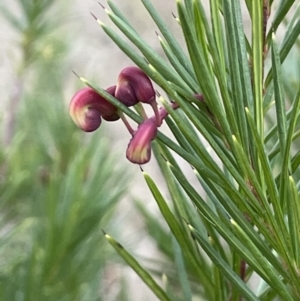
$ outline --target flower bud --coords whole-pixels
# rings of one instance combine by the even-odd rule
[[[155,121],[152,119],[147,119],[139,125],[137,130],[134,134],[128,145],[127,149],[126,154],[127,159],[133,163],[140,164],[145,164],[150,160],[151,156],[151,141],[156,137],[157,131],[157,127]]]
[[[123,69],[119,75],[116,89],[115,93],[115,97],[121,101],[121,102],[127,106],[131,106],[136,104],[139,102],[152,104],[155,99],[155,92],[152,84],[148,76],[140,69],[136,67],[132,66]]]
[[[72,118],[76,125],[84,131],[89,132],[95,131],[101,124],[101,116],[105,116],[107,118],[116,118],[117,108],[111,104],[91,88],[87,87],[80,90],[74,95],[70,103],[69,111]]]

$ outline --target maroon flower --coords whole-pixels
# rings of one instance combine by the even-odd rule
[[[137,130],[134,134],[128,145],[126,155],[127,159],[133,163],[140,164],[145,164],[150,160],[151,156],[151,141],[156,137],[157,131],[157,126],[154,120],[150,118],[144,121],[139,125]]]
[[[112,121],[119,119],[117,112],[117,108],[110,103],[101,96],[95,91],[88,87],[80,90],[74,95],[70,103],[69,111],[72,118],[76,125],[84,131],[89,132],[95,131],[101,124],[101,115],[104,119]],[[115,87],[111,87],[107,89],[107,93],[113,94]]]
[[[159,127],[161,122],[159,118],[157,105],[156,100],[156,94],[150,79],[142,70],[134,66],[123,68],[123,70],[120,73],[118,79],[115,93],[115,97],[120,101],[127,106],[136,105],[138,102],[150,104],[152,107],[156,116],[156,122]]]
[[[127,106],[131,106],[137,104],[138,102],[147,103],[152,103],[155,99],[155,91],[151,82],[148,76],[140,69],[136,67],[132,66],[131,67],[127,67],[122,70],[119,75],[116,88],[115,94],[116,98],[120,100],[124,104]]]

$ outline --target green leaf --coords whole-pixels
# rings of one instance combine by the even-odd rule
[[[281,1],[275,13],[275,15],[272,23],[272,27],[269,32],[267,38],[267,40],[270,40],[272,36],[272,31],[276,31],[278,27],[281,23],[284,18],[289,11],[293,4],[294,4],[295,0],[281,0]]]
[[[293,157],[292,162],[292,173],[293,175],[299,166],[300,164],[300,151],[298,151],[296,155]]]
[[[242,22],[240,5],[238,1],[229,1],[225,0],[223,5],[224,9],[224,19],[226,27],[226,32],[229,63],[229,71],[231,87],[231,97],[232,99],[234,112],[237,120],[239,133],[239,138],[242,142],[243,147],[245,152],[248,153],[249,149],[249,139],[245,114],[244,107],[250,105],[252,106],[252,98],[251,96],[252,92],[249,88],[251,84],[245,41]]]
[[[215,286],[215,298],[214,300],[222,301],[226,301],[227,300],[228,290],[228,285],[226,279],[223,274],[222,271],[221,272],[215,264],[214,266],[214,274],[213,274]]]
[[[280,183],[281,198],[282,197],[286,197],[287,195],[288,179],[289,173],[290,175],[292,171],[291,168],[291,148],[293,137],[293,136],[300,110],[300,88],[299,88],[297,93],[293,102],[293,106],[291,109],[291,114],[287,132],[286,140],[284,145],[280,145],[280,150],[282,146],[283,147],[282,152],[283,156],[281,168]]]
[[[218,116],[223,115],[223,111],[221,108],[219,97],[216,91],[217,91],[214,80],[214,76],[208,62],[204,60],[205,56],[204,51],[199,43],[197,43],[197,37],[193,27],[190,24],[188,18],[187,13],[181,1],[177,1],[178,12],[182,26],[183,31],[193,66],[199,84],[207,102],[212,111]],[[227,128],[228,130],[228,123]]]
[[[242,147],[239,143],[235,137],[233,137],[233,140],[236,146],[236,148],[238,156],[238,161],[239,165],[243,170],[244,173],[246,177],[246,180],[249,181],[251,186],[255,191],[257,195],[261,201],[262,206],[264,209],[268,218],[268,220],[274,224],[276,224],[271,210],[267,201],[264,196],[264,193],[260,184],[252,167],[248,161],[246,155],[243,151]]]
[[[263,47],[263,15],[262,17],[263,5],[262,0],[258,0],[256,1],[252,1],[251,14],[252,12],[252,70],[254,101],[254,118],[255,124],[260,140],[263,141],[264,134],[263,95],[263,57],[262,53]],[[261,182],[263,178],[262,174],[263,172],[258,160],[255,159],[254,162],[256,171],[259,178]],[[254,157],[256,158],[259,156],[254,148]]]
[[[224,71],[225,73],[226,67],[226,58],[227,54],[225,51],[225,40],[223,32],[221,13],[219,7],[219,0],[214,0],[210,2],[211,20],[213,37],[214,37],[218,54],[220,59],[221,65],[220,69]]]
[[[176,71],[182,78],[190,87],[193,91],[195,93],[199,92],[199,88],[196,82],[192,77],[186,70],[183,65],[179,62],[178,58],[175,53],[172,52],[172,50],[166,42],[158,35],[159,40],[162,47],[169,61],[172,65]]]
[[[275,105],[276,109],[277,123],[277,127],[280,145],[281,152],[281,156],[283,157],[283,153],[282,153],[285,147],[286,143],[286,117],[285,106],[282,89],[281,74],[281,67],[280,63],[279,56],[275,40],[275,36],[273,36],[272,41],[272,66],[274,82]]]
[[[195,144],[195,138],[192,136],[190,131],[186,129],[185,124],[177,115],[167,104],[161,97],[161,102],[163,103],[167,110],[174,119],[181,130],[185,135],[187,139],[194,149],[199,155],[202,159],[203,163],[211,170],[211,176],[214,176],[214,181],[224,188],[227,189],[231,189],[231,191],[235,191],[231,182],[227,178],[217,165],[211,160],[211,157],[200,143]],[[253,196],[249,189],[246,185],[244,180],[239,173],[231,163],[227,156],[225,155],[219,147],[214,141],[206,129],[202,126],[197,126],[197,123],[194,123],[199,130],[208,141],[225,165],[230,171],[233,176],[248,196],[253,200],[252,205],[257,208],[258,211],[261,206],[257,204],[257,200],[253,198]],[[174,95],[176,99],[180,104],[183,108],[189,104],[184,103],[178,98]],[[188,117],[193,121],[194,118],[192,114],[188,114]],[[263,198],[265,197],[262,194],[259,195]],[[210,177],[207,172],[206,173],[208,177]],[[224,182],[224,184],[221,183]]]
[[[300,20],[298,20],[296,24],[290,31],[291,32],[287,35],[286,36],[280,48],[280,60],[281,64],[283,63],[290,52],[290,51],[295,45],[295,44],[299,37],[300,33]],[[268,88],[273,78],[273,76],[272,67],[269,71],[265,81],[265,86]]]
[[[236,233],[240,236],[244,243],[246,247],[255,257],[259,264],[261,264],[262,269],[265,271],[270,278],[269,285],[273,287],[273,289],[277,291],[280,296],[285,300],[294,301],[293,297],[289,294],[287,287],[285,286],[280,278],[269,264],[265,259],[264,257],[259,251],[255,245],[248,237],[244,232],[234,220],[231,220],[232,226],[236,229]]]
[[[287,205],[288,222],[289,226],[289,232],[290,238],[292,242],[294,257],[295,263],[298,267],[300,263],[300,200],[296,185],[292,176],[289,176],[288,188],[288,192],[287,194],[289,201]]]
[[[114,2],[110,0],[107,0],[107,2],[113,13],[124,22],[126,23],[128,27],[130,27],[131,30],[136,32],[137,33],[134,27],[128,22],[126,18],[123,14],[122,12]]]
[[[237,240],[232,234],[230,228],[228,227],[229,221],[223,222],[224,219],[221,219],[213,212],[202,198],[182,175],[178,170],[171,165],[169,165],[172,171],[180,184],[185,190],[199,210],[214,227],[222,236],[235,250],[239,252],[240,256],[244,258],[249,264],[253,266],[258,273],[264,277],[265,277],[264,271],[260,269],[260,265],[257,265],[255,258],[252,254],[248,253],[248,249],[245,249],[241,242]],[[219,202],[228,210],[228,213],[232,216],[236,216],[241,226],[247,233],[260,249],[261,253],[271,262],[284,274],[285,273],[280,264],[275,258],[272,253],[261,241],[253,230],[245,220],[242,216],[240,211],[235,207],[233,203],[228,200],[225,200],[221,203],[222,199],[218,198]],[[216,208],[217,208],[221,205],[215,202]]]
[[[201,246],[211,259],[214,263],[222,272],[225,276],[245,298],[246,300],[253,301],[259,301],[258,297],[256,296],[238,276],[231,268],[219,255],[212,247],[208,242],[208,241],[201,236],[191,225],[188,226]]]
[[[263,33],[263,5],[262,0],[258,0],[256,1],[252,1],[251,11],[252,23],[252,53],[251,57],[252,75],[252,82],[254,102],[253,108],[253,112],[255,124],[259,136],[261,141],[263,141],[264,133],[264,118],[263,95],[263,46],[264,48],[263,41],[264,40]],[[254,146],[252,150],[253,154],[253,165],[263,189],[264,189],[264,181],[262,168],[258,159],[257,149]]]
[[[166,301],[171,301],[167,295],[162,289],[155,281],[152,277],[137,261],[125,248],[110,236],[109,235],[105,233],[105,237],[108,241],[115,249],[119,254],[127,263],[140,277],[144,282],[153,292],[159,299],[159,300]]]
[[[190,60],[183,51],[181,46],[176,39],[173,34],[172,34],[163,20],[159,15],[149,0],[142,0],[142,2],[146,8],[156,24],[170,47],[172,52],[176,57],[180,63],[192,77],[195,81],[195,78],[194,71],[190,62]]]
[[[105,10],[110,18],[123,33],[141,52],[149,62],[151,64],[156,68],[158,68],[165,79],[171,81],[184,88],[190,90],[188,86],[170,67],[139,35],[131,27],[128,23],[121,19],[112,12],[106,9]],[[103,23],[98,22],[103,28]]]
[[[180,282],[183,293],[183,297],[185,301],[192,301],[192,295],[191,288],[187,273],[185,266],[184,260],[182,254],[181,249],[174,237],[172,241],[174,252],[175,262],[177,269]]]
[[[157,222],[157,216],[149,212],[148,208],[144,205],[144,201],[142,198],[141,201],[137,201],[135,202],[135,206],[137,209],[140,215],[142,216],[145,223],[145,227],[147,231],[147,234],[151,236],[156,243],[158,249],[168,257],[172,258],[173,257],[173,253],[169,246],[172,242],[172,238],[169,232],[165,228],[158,220]]]
[[[186,256],[189,261],[194,267],[198,277],[205,289],[205,293],[207,297],[212,296],[213,294],[213,285],[210,279],[207,278],[202,272],[202,268],[197,257],[193,248],[185,233],[177,221],[157,187],[149,175],[143,172],[144,177],[159,207],[161,212],[169,226],[174,236],[181,247]]]

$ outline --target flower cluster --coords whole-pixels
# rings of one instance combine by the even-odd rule
[[[144,120],[138,127],[136,131],[132,129],[122,112],[95,91],[89,87],[79,90],[73,97],[70,103],[70,115],[77,126],[84,131],[89,132],[95,131],[101,124],[102,120],[111,121],[122,120],[133,137],[129,142],[126,154],[127,159],[133,163],[140,164],[146,163],[150,160],[151,154],[151,141],[156,138],[157,129],[161,124],[163,119],[167,116],[166,110],[163,108],[159,110],[156,101],[156,94],[151,81],[147,75],[139,68],[132,66],[124,69],[120,72],[117,80],[117,84],[106,89],[107,92],[128,107],[143,103],[149,104],[153,109],[154,113],[153,117],[148,118],[144,112],[143,116]]]

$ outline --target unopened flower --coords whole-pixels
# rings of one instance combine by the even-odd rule
[[[115,97],[127,106],[131,106],[136,104],[139,102],[143,103],[147,103],[151,105],[154,111],[157,118],[156,122],[159,127],[160,123],[158,114],[158,110],[156,102],[156,94],[154,88],[150,79],[142,70],[135,66],[131,66],[123,69],[120,73],[118,79],[115,93]]]
[[[120,117],[117,114],[117,108],[110,103],[91,88],[87,87],[80,90],[74,95],[70,103],[70,114],[72,118],[76,125],[84,131],[89,132],[95,131],[101,124],[101,115],[107,120],[116,120]],[[107,89],[108,93],[113,94],[114,90],[113,86]]]
[[[150,160],[151,156],[151,141],[156,137],[157,131],[157,126],[154,120],[150,118],[144,121],[139,125],[137,130],[134,134],[128,145],[126,155],[127,159],[133,163],[140,164],[145,164]]]
[[[148,76],[140,69],[134,66],[130,66],[123,69],[120,73],[118,78],[117,83],[115,94],[116,98],[120,100],[124,104],[127,106],[132,106],[139,102],[150,103],[155,100],[155,92],[152,84]]]

